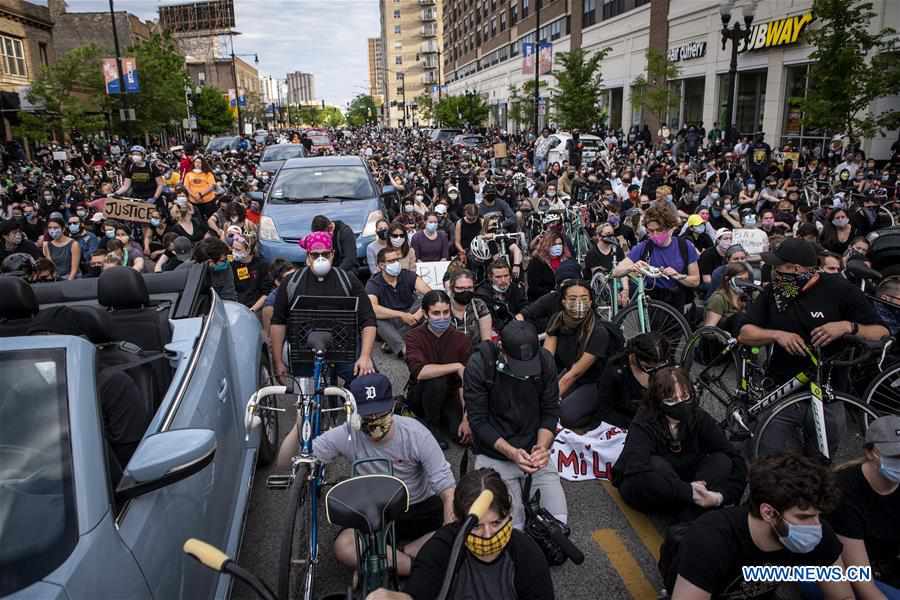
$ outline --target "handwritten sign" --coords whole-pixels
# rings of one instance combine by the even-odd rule
[[[499,159],[500,158],[506,158],[508,155],[507,145],[504,143],[497,143],[493,145],[493,149],[494,157]]]
[[[732,244],[737,245],[741,245],[749,255],[758,255],[769,250],[769,240],[766,232],[760,229],[734,229],[732,233]]]
[[[148,223],[150,220],[150,212],[155,209],[155,205],[141,200],[109,197],[106,201],[104,209],[104,214],[107,219],[134,222]]]
[[[429,286],[433,290],[444,290],[443,278],[450,264],[450,261],[436,261],[432,262],[417,262],[416,269],[417,273]]]
[[[626,437],[626,431],[603,422],[599,427],[582,435],[567,429],[559,430],[550,451],[550,460],[562,478],[571,481],[580,481],[598,479],[611,479],[612,468],[623,450]]]

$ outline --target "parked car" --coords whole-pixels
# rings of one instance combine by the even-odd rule
[[[255,144],[263,145],[267,144],[270,133],[266,130],[261,129],[254,132],[253,139]]]
[[[455,136],[459,135],[463,133],[462,129],[448,128],[435,128],[430,133],[430,137],[431,141],[440,142],[445,141],[449,142],[453,140]]]
[[[330,134],[327,131],[311,129],[306,132],[312,144],[310,151],[310,155],[318,155],[329,154],[334,151],[333,141]]]
[[[30,285],[18,277],[0,276],[3,319],[0,323],[0,538],[0,596],[10,600],[124,598],[139,600],[166,599],[229,598],[232,578],[212,573],[180,552],[185,537],[213,539],[231,555],[238,554],[256,463],[274,458],[278,438],[277,419],[266,419],[263,435],[247,434],[244,416],[247,400],[257,387],[268,383],[270,369],[258,318],[242,305],[221,300],[210,288],[205,264],[166,273],[142,275],[124,266],[105,271],[99,278]],[[145,405],[149,423],[129,461],[120,465],[121,450],[111,433],[125,426],[106,419],[126,400]],[[110,392],[107,383],[113,375],[123,384]],[[33,328],[50,335],[24,335]]]
[[[360,271],[366,271],[366,247],[374,240],[376,223],[385,212],[383,195],[393,193],[393,188],[380,189],[362,159],[357,156],[324,156],[290,159],[283,164],[262,200],[263,208],[259,226],[260,254],[267,263],[279,257],[300,263],[305,260],[305,252],[297,243],[309,232],[313,217],[319,214],[327,215],[330,219],[342,221],[351,227],[357,237],[357,258]]]
[[[457,147],[476,147],[484,144],[486,140],[484,136],[477,134],[461,134],[454,137],[452,142],[452,146]]]
[[[223,153],[232,150],[238,151],[241,139],[239,136],[226,136],[222,137],[213,137],[208,143],[206,147],[206,152],[209,153],[216,152]]]
[[[305,157],[305,147],[301,144],[288,144],[277,144],[266,147],[260,159],[258,166],[260,170],[273,174],[279,169],[287,159]]]
[[[551,142],[551,148],[548,154],[548,163],[551,164],[555,162],[561,163],[565,160],[569,160],[569,154],[566,144],[572,137],[570,133],[564,132],[558,132],[550,136]],[[582,161],[587,162],[595,159],[603,148],[603,142],[600,137],[589,134],[581,134],[579,137],[583,147],[582,154]]]

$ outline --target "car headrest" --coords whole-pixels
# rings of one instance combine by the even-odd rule
[[[132,268],[121,266],[105,270],[97,280],[98,303],[107,308],[118,309],[140,308],[149,304],[149,294],[143,276]]]
[[[31,285],[21,278],[14,276],[2,276],[0,280],[0,319],[10,320],[30,318],[39,312],[39,305]]]
[[[55,306],[44,309],[33,322],[28,331],[28,335],[41,334],[68,335],[86,337],[92,344],[105,344],[113,341],[111,337],[112,325],[110,316],[104,310],[86,306]]]

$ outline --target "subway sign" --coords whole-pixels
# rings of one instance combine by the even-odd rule
[[[738,47],[738,53],[767,49],[796,43],[801,33],[813,19],[812,13],[808,12],[799,15],[786,17],[772,21],[757,24],[752,26],[749,35],[745,38],[740,40]]]

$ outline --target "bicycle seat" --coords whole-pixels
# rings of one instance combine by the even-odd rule
[[[845,268],[846,273],[861,279],[870,279],[876,281],[880,280],[883,276],[879,272],[866,266],[864,262],[860,260],[849,260]]]
[[[330,523],[347,528],[355,529],[365,534],[373,534],[393,522],[409,509],[409,493],[403,481],[391,475],[373,474],[353,477],[337,484],[328,491],[325,501],[327,518]]]
[[[307,335],[307,344],[311,350],[318,352],[325,352],[331,344],[332,340],[332,335],[329,331],[313,330]]]

